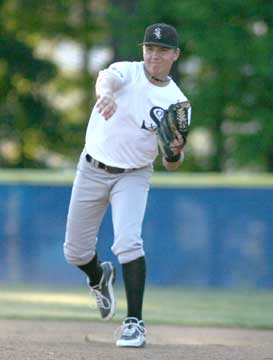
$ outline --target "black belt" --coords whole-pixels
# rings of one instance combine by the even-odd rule
[[[103,169],[109,173],[114,174],[118,174],[126,172],[130,172],[136,169],[124,169],[116,167],[108,166],[101,162],[96,160],[88,154],[86,154],[85,157],[87,162],[91,163],[91,164],[97,168]]]

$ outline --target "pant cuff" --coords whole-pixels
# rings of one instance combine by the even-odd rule
[[[145,256],[145,253],[143,249],[137,249],[135,250],[126,252],[116,255],[118,256],[118,260],[120,264],[124,264],[135,260],[140,257]]]

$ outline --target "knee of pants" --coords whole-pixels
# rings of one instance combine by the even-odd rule
[[[127,236],[116,238],[113,245],[111,249],[112,251],[118,258],[119,263],[122,264],[132,261],[140,257],[145,255],[145,253],[143,247],[143,242],[142,238],[135,236]]]
[[[69,264],[76,265],[84,265],[90,262],[97,252],[94,249],[93,251],[89,249],[87,250],[83,250],[78,248],[72,247],[72,246],[65,243],[64,244],[64,256],[66,260]]]

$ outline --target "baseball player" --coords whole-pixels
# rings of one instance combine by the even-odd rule
[[[177,30],[173,27],[162,22],[146,27],[143,44],[143,62],[120,62],[114,63],[99,73],[95,86],[97,101],[92,111],[86,133],[85,145],[79,160],[76,177],[73,186],[68,214],[64,250],[66,260],[71,264],[75,265],[87,275],[87,282],[91,292],[95,296],[102,319],[106,320],[111,319],[115,311],[115,301],[113,287],[115,279],[115,270],[111,262],[100,262],[96,249],[98,231],[107,207],[111,204],[114,235],[112,250],[121,265],[127,303],[127,314],[120,329],[120,333],[115,345],[121,347],[144,347],[146,332],[142,316],[142,311],[146,272],[145,254],[143,249],[142,226],[153,169],[153,162],[158,154],[158,147],[156,131],[160,125],[164,112],[171,104],[188,100],[169,75],[172,66],[180,54]],[[184,139],[177,131],[171,145],[174,150],[172,156],[163,156],[163,164],[169,170],[176,170],[184,159],[183,147]]]

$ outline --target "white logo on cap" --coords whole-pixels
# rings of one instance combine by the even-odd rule
[[[155,36],[157,39],[161,39],[162,37],[161,28],[157,27],[153,30],[155,31],[153,32]]]

